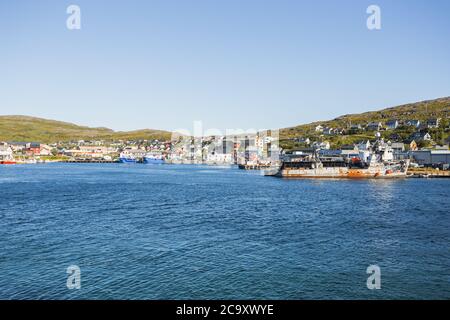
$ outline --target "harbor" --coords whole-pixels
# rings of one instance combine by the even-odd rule
[[[450,122],[447,110],[450,98],[442,98],[435,101],[442,117],[415,118],[410,111],[406,112],[403,106],[387,109],[390,112],[397,109],[402,110],[385,117],[384,121],[374,121],[381,113],[375,113],[364,123],[349,123],[337,126],[335,120],[287,129],[273,130],[253,130],[246,133],[238,132],[233,134],[197,135],[182,134],[175,132],[162,134],[163,139],[84,139],[42,143],[37,141],[0,141],[0,165],[28,165],[57,162],[72,163],[147,165],[201,165],[235,167],[244,171],[258,171],[265,176],[298,179],[306,178],[313,179],[327,178],[336,179],[387,179],[411,177],[447,178],[450,167],[449,130]],[[409,110],[416,110],[412,105]]]
[[[59,161],[61,162],[66,163],[121,163],[117,160],[113,160],[95,159],[70,159],[66,160]]]
[[[373,141],[361,142],[347,149],[323,149],[323,144],[298,150],[284,150],[277,147],[273,140],[254,136],[212,139],[198,138],[180,143],[171,141],[159,142],[116,144],[104,145],[104,142],[78,142],[78,147],[59,151],[55,147],[32,143],[4,143],[0,147],[0,165],[28,165],[57,162],[80,164],[86,163],[97,164],[176,165],[180,164],[236,167],[244,171],[259,171],[265,176],[289,178],[341,178],[354,179],[371,178],[375,179],[398,178],[446,178],[450,177],[449,164],[450,153],[448,150],[432,151],[425,150],[405,152],[397,150],[397,144],[386,141],[378,134]],[[195,147],[202,144],[202,148]],[[205,141],[210,142],[205,146]]]

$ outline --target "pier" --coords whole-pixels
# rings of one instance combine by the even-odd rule
[[[237,166],[239,169],[248,170],[261,170],[270,169],[272,166],[269,164],[241,164]]]
[[[69,159],[71,160],[66,160],[61,162],[68,163],[119,163],[118,161],[114,160],[110,160],[92,159]]]
[[[408,171],[407,176],[413,178],[450,178],[450,171],[448,170],[440,170],[429,168],[415,168],[411,169],[411,167]]]

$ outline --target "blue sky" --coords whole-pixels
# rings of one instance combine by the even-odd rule
[[[450,95],[450,1],[400,0],[287,1],[283,0],[168,0],[155,1],[44,0],[0,1],[0,114],[22,114],[67,121],[90,126],[104,126],[119,130],[150,128],[166,129],[191,128],[193,120],[202,120],[204,128],[230,129],[235,128],[276,128],[329,119],[342,114],[363,112],[404,103]],[[366,26],[366,9],[371,3],[381,7],[382,30],[370,32]],[[81,7],[81,30],[67,30],[66,25],[66,7],[75,3]]]

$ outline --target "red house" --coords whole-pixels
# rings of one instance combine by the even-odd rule
[[[39,155],[41,151],[40,144],[41,143],[27,143],[25,151],[28,156],[30,156]]]

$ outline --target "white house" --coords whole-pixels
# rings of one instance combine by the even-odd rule
[[[20,152],[26,149],[27,145],[27,143],[25,142],[10,142],[9,145],[12,148],[13,152]]]
[[[294,140],[297,141],[299,143],[303,143],[307,145],[309,145],[311,142],[309,138],[303,138],[301,137]]]
[[[382,126],[381,122],[372,122],[368,124],[367,127],[368,130],[378,131],[379,130],[383,127]]]
[[[440,123],[440,118],[436,118],[432,119],[428,119],[427,123],[427,127],[430,128],[438,128]]]
[[[404,143],[401,143],[395,142],[391,144],[391,148],[392,148],[394,152],[398,153],[399,152],[403,152],[405,151],[405,147]]]
[[[429,133],[419,132],[415,132],[410,136],[410,140],[411,139],[418,141],[431,141],[432,139],[431,135]]]
[[[405,125],[409,126],[413,126],[417,128],[419,127],[421,123],[420,120],[407,120],[405,123]]]
[[[327,141],[323,141],[325,142],[314,142],[312,145],[313,148],[318,148],[322,150],[325,149],[327,150],[330,149],[330,143]]]
[[[333,128],[329,127],[327,127],[323,129],[323,134],[328,135],[333,135],[334,133]]]
[[[8,160],[12,160],[13,158],[13,151],[11,147],[7,145],[0,145],[0,161]]]
[[[362,130],[362,128],[361,124],[353,124],[350,126],[350,130],[356,131],[361,130]]]
[[[48,156],[52,154],[52,147],[49,147],[51,146],[45,144],[41,144],[40,147],[40,151],[39,155],[44,156]]]
[[[369,150],[371,146],[371,144],[369,140],[365,141],[363,141],[358,144],[357,147],[358,150]]]
[[[390,120],[386,122],[386,128],[389,130],[393,130],[397,128],[399,124],[398,120]]]

